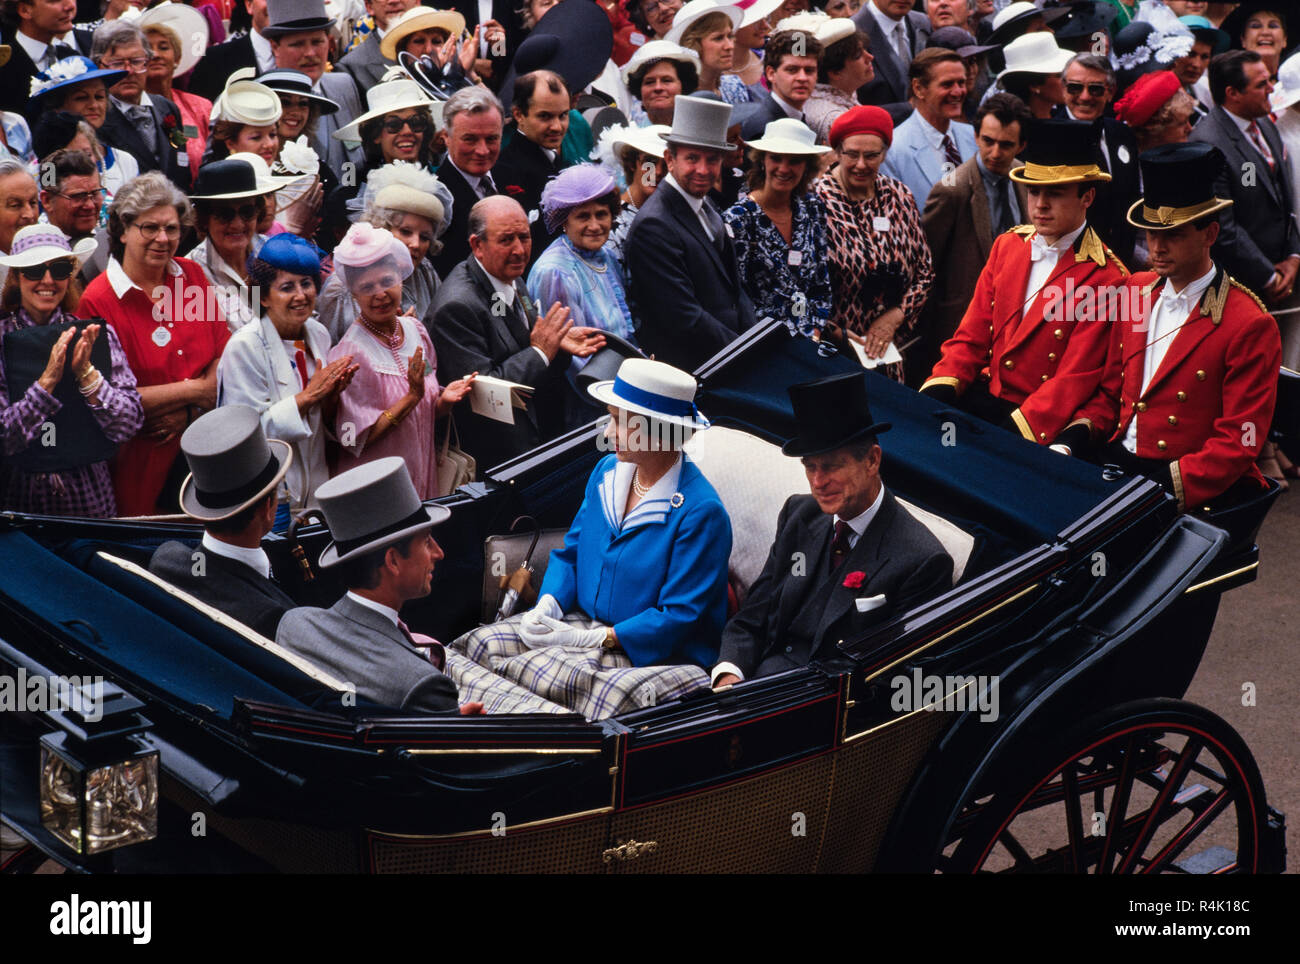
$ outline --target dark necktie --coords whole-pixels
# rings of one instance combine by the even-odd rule
[[[50,66],[59,61],[67,58],[79,55],[79,51],[65,43],[56,43],[51,46],[47,52],[47,61],[46,70]]]
[[[946,161],[955,168],[961,164],[962,160],[953,140],[949,134],[945,133],[943,136],[942,146],[945,154]]]
[[[720,251],[724,248],[725,228],[721,217],[706,199],[702,205],[701,209],[708,223],[715,247]]]
[[[831,563],[832,569],[838,568],[850,551],[849,536],[851,528],[844,520],[836,520],[834,527],[834,534],[830,545]]]
[[[1000,178],[996,190],[998,199],[997,212],[997,224],[996,233],[1001,234],[1011,229],[1015,224],[1010,205],[1010,192],[1011,188],[1009,180]]]

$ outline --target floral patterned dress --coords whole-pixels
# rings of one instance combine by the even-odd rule
[[[789,243],[755,200],[747,195],[723,213],[723,217],[733,236],[741,284],[753,302],[757,319],[772,318],[782,321],[792,334],[818,338],[832,313],[832,289],[825,212],[819,199],[810,193],[792,199],[791,239]],[[828,352],[833,350],[828,342],[824,347]]]
[[[854,202],[840,184],[833,168],[813,182],[812,190],[823,202],[827,215],[834,311],[830,320],[854,333],[864,334],[874,319],[890,308],[901,307],[904,317],[892,339],[899,348],[909,340],[933,282],[932,258],[921,224],[919,212],[909,190],[899,181],[878,173],[875,196],[870,200]],[[902,363],[877,369],[896,380],[903,381]]]

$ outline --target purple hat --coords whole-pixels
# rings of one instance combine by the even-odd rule
[[[93,237],[82,239],[72,245],[66,235],[57,227],[42,222],[21,227],[15,234],[8,255],[0,254],[0,265],[11,268],[18,268],[41,264],[62,258],[73,257],[83,263],[94,253],[97,243]]]
[[[547,230],[554,234],[561,229],[569,214],[573,209],[617,191],[617,185],[611,176],[599,165],[587,163],[566,168],[546,185],[541,198],[541,206],[545,217]]]

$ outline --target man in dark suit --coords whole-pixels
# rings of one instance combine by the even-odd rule
[[[918,324],[919,340],[905,356],[908,384],[919,388],[939,357],[941,344],[953,335],[968,306],[995,237],[1028,220],[1028,201],[1024,187],[1007,177],[1016,157],[1026,147],[1026,134],[1031,118],[1028,108],[1018,98],[1004,92],[989,96],[976,115],[976,155],[956,168],[951,179],[940,179],[932,188],[921,218],[933,259],[935,283]]]
[[[799,434],[782,447],[785,454],[802,458],[812,495],[794,495],[783,505],[769,558],[739,611],[724,627],[718,662],[711,674],[715,688],[787,670],[838,655],[838,645],[951,588],[954,563],[935,536],[886,490],[880,476],[882,451],[876,439],[890,424],[873,422],[868,405],[865,373],[850,373],[790,387],[789,391]]]
[[[734,245],[721,217],[706,196],[720,173],[723,155],[734,147],[725,140],[732,108],[725,103],[679,95],[676,99],[672,130],[667,136],[665,157],[669,173],[635,216],[624,247],[630,276],[628,292],[637,326],[637,341],[649,355],[691,372],[755,323],[753,305],[740,283]]]
[[[76,14],[76,3],[67,0],[4,0],[5,24],[2,42],[10,48],[10,58],[0,69],[0,109],[23,113],[32,124],[39,112],[29,97],[31,79],[39,71],[47,69],[59,60],[79,54],[89,56],[91,51],[91,35],[89,31],[73,30],[73,20]]]
[[[500,103],[492,93],[476,85],[456,92],[445,103],[443,113],[446,134],[447,156],[436,172],[453,196],[452,220],[441,239],[443,248],[433,260],[438,276],[444,279],[470,255],[468,213],[479,200],[499,193],[490,171],[500,156],[504,116]]]
[[[527,35],[517,11],[520,5],[513,0],[454,0],[439,7],[456,10],[464,16],[467,30],[472,35],[478,26],[494,22],[499,25],[504,36],[498,35],[481,38],[480,57],[475,60],[474,71],[495,91],[500,91],[509,71],[515,52]],[[486,6],[490,14],[489,20],[484,21],[481,15]],[[486,56],[482,55],[485,46]]]
[[[269,40],[261,34],[269,22],[266,0],[242,0],[252,19],[252,26],[248,33],[239,35],[208,48],[191,75],[188,90],[214,102],[224,89],[230,75],[240,68],[253,67],[259,74],[272,69],[275,65]]]
[[[148,42],[138,27],[127,21],[118,20],[104,23],[95,32],[92,50],[93,58],[101,68],[126,70],[127,74],[109,88],[110,106],[104,121],[97,133],[100,141],[130,154],[137,160],[141,174],[158,169],[184,192],[189,190],[192,176],[184,143],[183,122],[179,107],[169,99],[145,91],[145,67],[150,51]]]
[[[875,77],[857,91],[861,103],[881,106],[889,112],[896,125],[902,122],[910,113],[908,69],[912,58],[925,47],[931,28],[929,17],[912,9],[913,5],[909,0],[864,0],[863,5],[852,19],[869,38],[869,48],[874,58]]]
[[[291,461],[291,447],[281,440],[266,440],[257,411],[232,404],[201,415],[182,435],[181,448],[192,471],[181,488],[181,505],[186,514],[204,523],[205,530],[199,548],[173,541],[160,545],[150,560],[150,571],[270,639],[275,636],[281,617],[296,604],[273,580],[269,558],[261,546],[261,539],[271,530],[276,516],[278,487]]]
[[[524,410],[514,409],[512,425],[472,413],[466,405],[456,416],[462,448],[475,458],[480,474],[565,431],[566,394],[571,391],[564,376],[572,356],[588,357],[605,343],[598,329],[573,326],[568,309],[555,302],[540,318],[521,280],[529,259],[531,240],[527,217],[517,202],[497,195],[478,202],[469,213],[471,256],[454,269],[440,285],[431,308],[437,324],[433,334],[440,383],[445,384],[473,372],[533,387]]]
[[[765,45],[764,62],[764,73],[769,89],[756,109],[746,115],[741,128],[741,135],[746,141],[762,137],[767,123],[787,116],[806,122],[803,111],[804,106],[811,97],[816,86],[818,63],[823,47],[817,39],[800,31],[783,31],[771,35]]]
[[[1300,235],[1294,217],[1296,194],[1277,129],[1268,118],[1271,87],[1267,67],[1256,52],[1230,51],[1212,58],[1208,78],[1216,107],[1193,128],[1189,140],[1214,144],[1227,160],[1215,184],[1215,195],[1233,200],[1234,204],[1220,215],[1221,230],[1214,246],[1214,258],[1229,274],[1263,297],[1270,305],[1279,306],[1290,303],[1300,261]]]
[[[451,512],[442,506],[423,507],[402,458],[387,457],[353,468],[320,485],[316,494],[334,541],[324,550],[319,563],[322,568],[339,567],[347,593],[329,609],[301,607],[284,615],[275,642],[353,686],[356,694],[382,705],[427,712],[457,711],[457,685],[446,675],[446,653],[439,642],[409,629],[399,616],[403,603],[429,594],[433,569],[444,554],[430,532],[433,526],[446,520]],[[482,703],[461,704],[460,715],[481,714]]]
[[[1135,230],[1128,221],[1127,212],[1139,194],[1138,151],[1135,135],[1128,126],[1105,112],[1116,94],[1116,77],[1110,62],[1103,56],[1088,53],[1075,55],[1061,73],[1066,102],[1053,111],[1054,115],[1099,125],[1101,168],[1111,174],[1111,183],[1099,186],[1096,201],[1088,217],[1101,239],[1125,263],[1132,261],[1136,237]]]
[[[557,74],[548,70],[536,70],[518,77],[514,83],[511,110],[517,128],[492,169],[492,178],[500,192],[516,200],[524,208],[532,228],[532,250],[530,268],[550,239],[540,209],[541,196],[547,182],[562,170],[561,146],[569,126],[570,94],[564,80]]]

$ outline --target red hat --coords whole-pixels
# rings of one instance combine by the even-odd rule
[[[1139,127],[1149,121],[1154,114],[1175,95],[1182,84],[1172,71],[1167,70],[1143,74],[1115,104],[1116,117],[1131,128]]]
[[[886,146],[891,144],[894,125],[889,113],[880,107],[872,105],[865,105],[852,108],[839,116],[832,124],[829,134],[830,146],[837,149],[846,138],[860,134],[874,134],[880,137]]]

